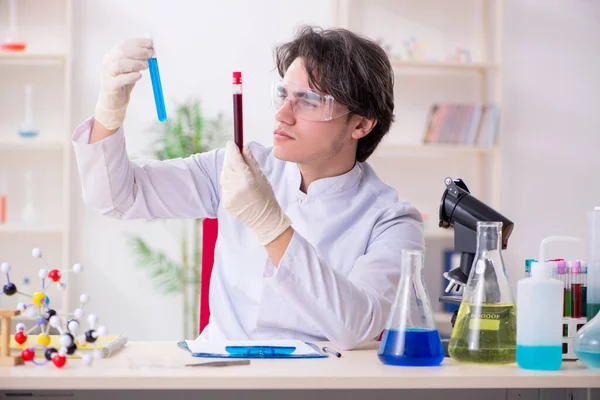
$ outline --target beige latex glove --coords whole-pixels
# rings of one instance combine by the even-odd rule
[[[246,145],[243,151],[243,158],[234,142],[228,141],[221,176],[222,198],[223,208],[233,216],[254,231],[261,245],[266,245],[281,235],[291,225],[291,221],[283,212],[277,200],[270,184],[262,172],[256,160]]]
[[[103,73],[99,95],[95,111],[95,119],[108,130],[117,130],[123,123],[131,92],[135,84],[142,76],[141,71],[148,69],[148,59],[154,56],[153,43],[151,39],[136,39],[126,40],[112,48],[105,56],[103,64]]]

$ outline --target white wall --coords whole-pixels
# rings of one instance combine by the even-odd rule
[[[596,2],[581,0],[528,1],[506,0],[504,126],[503,213],[516,223],[505,257],[513,287],[522,274],[523,259],[536,255],[538,243],[544,236],[557,233],[583,236],[585,211],[600,203],[600,187],[593,173],[600,170],[600,158],[594,156],[600,148],[600,116],[598,112],[600,87],[600,12]],[[269,144],[272,120],[267,87],[274,76],[272,50],[274,43],[290,39],[297,24],[304,23],[327,25],[330,20],[329,2],[233,1],[208,2],[170,1],[168,7],[164,1],[75,1],[76,22],[74,105],[75,120],[81,121],[93,112],[99,81],[101,60],[104,53],[122,38],[151,31],[155,39],[167,101],[199,95],[209,117],[222,110],[228,115],[231,109],[230,82],[231,70],[244,71],[245,138]],[[77,183],[75,187],[73,262],[80,262],[86,266],[84,289],[103,303],[97,312],[111,330],[126,334],[133,339],[180,340],[179,298],[165,298],[155,293],[144,272],[134,267],[132,255],[124,244],[125,232],[143,233],[144,237],[173,255],[177,255],[176,225],[139,221],[116,221],[102,217],[83,206]],[[130,154],[140,155],[149,142],[145,128],[156,120],[150,81],[146,76],[134,90],[125,126]],[[562,255],[583,258],[583,247],[558,247],[550,256]]]
[[[201,99],[205,113],[211,118],[222,110],[228,117],[231,113],[231,73],[235,70],[243,71],[245,105],[244,110],[245,139],[270,143],[273,122],[268,87],[275,74],[272,52],[274,44],[291,39],[297,25],[304,23],[323,25],[329,22],[330,10],[326,2],[316,0],[297,2],[266,1],[244,1],[194,2],[181,0],[169,1],[87,1],[75,1],[75,30],[74,123],[78,123],[93,113],[101,72],[102,56],[115,44],[124,38],[151,32],[154,38],[167,106],[170,102],[196,96]],[[178,340],[182,338],[180,308],[181,298],[167,298],[155,292],[144,271],[135,267],[133,255],[124,243],[126,233],[136,233],[173,256],[178,257],[177,224],[159,222],[121,221],[104,218],[82,205],[78,177],[75,173],[73,223],[74,236],[72,260],[86,266],[83,290],[90,294],[95,310],[112,331],[128,335],[132,339]],[[143,155],[150,143],[148,130],[157,119],[149,76],[145,76],[137,85],[132,95],[125,125],[128,147],[131,156]]]
[[[504,69],[504,111],[503,210],[515,223],[515,229],[509,243],[505,260],[511,267],[510,279],[516,292],[515,281],[523,276],[524,259],[537,257],[540,240],[547,236],[557,234],[585,237],[585,212],[600,204],[600,156],[600,112],[600,6],[598,2],[583,0],[531,0],[526,2],[513,0],[504,2],[506,15]],[[585,258],[585,244],[559,244],[551,247],[549,257]]]

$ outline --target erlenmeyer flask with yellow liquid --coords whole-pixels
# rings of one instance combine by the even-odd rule
[[[477,223],[477,250],[467,283],[448,347],[449,354],[456,362],[487,364],[510,364],[516,362],[516,308],[510,288],[501,252],[502,222],[481,222]]]

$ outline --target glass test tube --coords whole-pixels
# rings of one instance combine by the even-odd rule
[[[587,270],[587,296],[586,300],[587,304],[587,309],[586,314],[588,321],[594,318],[600,310],[600,207],[596,207],[588,213],[588,236],[587,245],[588,249]]]
[[[165,105],[163,93],[158,64],[156,57],[151,57],[148,61],[149,68],[151,79],[155,102],[158,120],[161,122],[165,122],[167,118],[166,110]]]
[[[580,271],[581,267],[580,265],[580,261],[572,261],[571,264],[572,293],[572,303],[571,307],[572,311],[572,318],[581,318],[581,292]]]
[[[232,88],[233,92],[234,123],[234,140],[241,152],[243,148],[243,108],[242,85],[242,76],[241,72],[233,72]]]
[[[572,297],[571,276],[571,266],[567,264],[566,269],[566,275],[565,273],[566,281],[566,301],[565,305],[566,309],[566,315],[567,317],[571,317],[572,313],[571,307],[572,303]]]
[[[563,261],[558,263],[558,280],[562,281],[563,287],[563,317],[567,317],[567,300],[566,279],[565,275],[566,271],[566,263]]]
[[[587,317],[587,262],[583,261],[582,260],[581,267],[581,272],[582,284],[581,291],[582,305],[581,309],[582,313],[582,317]]]

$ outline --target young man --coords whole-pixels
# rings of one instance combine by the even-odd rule
[[[267,148],[253,142],[244,147],[243,155],[231,141],[223,148],[183,159],[129,161],[122,126],[130,92],[153,54],[152,41],[141,39],[127,40],[107,55],[101,89],[94,117],[79,126],[73,137],[85,202],[106,216],[123,219],[190,218],[219,218],[219,231],[210,294],[211,318],[201,337],[207,340],[285,339],[330,340],[343,349],[350,349],[364,341],[376,339],[385,327],[399,280],[401,250],[424,248],[421,214],[408,202],[399,200],[396,191],[381,182],[366,161],[393,123],[393,72],[385,52],[376,44],[345,30],[318,30],[306,27],[300,30],[294,40],[276,49],[276,64],[282,78],[272,84],[275,124],[273,147]]]

